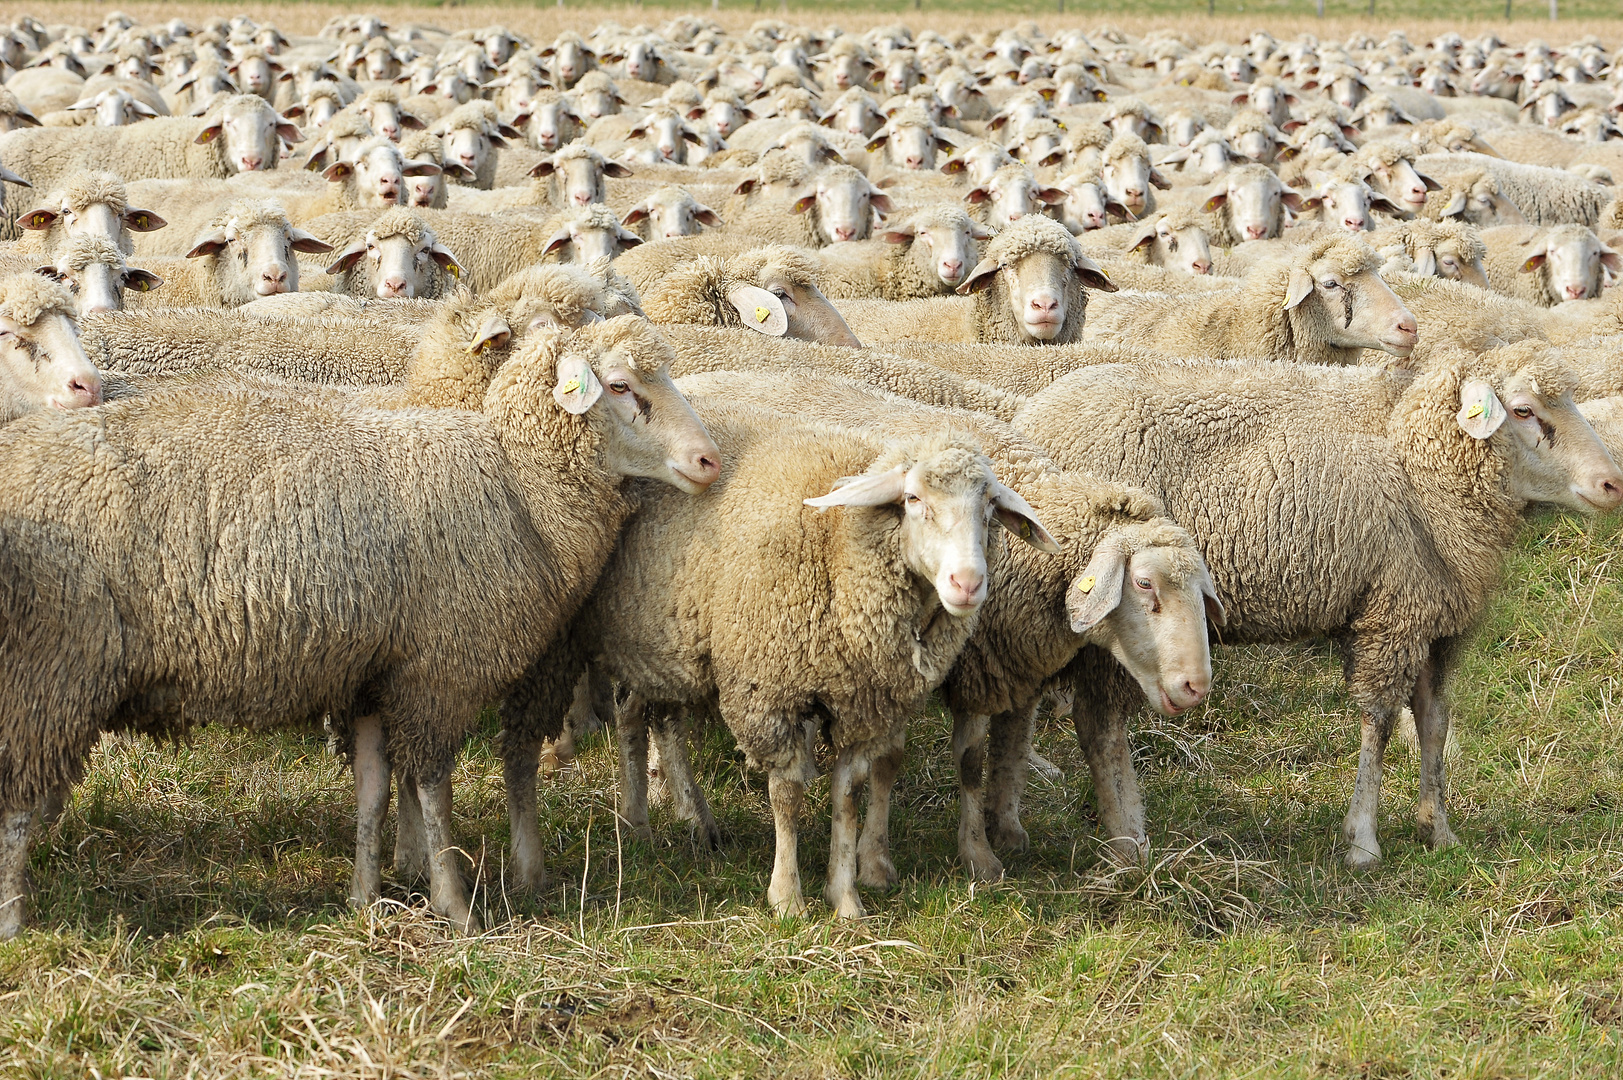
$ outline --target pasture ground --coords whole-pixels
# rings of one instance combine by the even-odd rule
[[[818,902],[806,922],[776,921],[761,908],[772,852],[763,780],[745,772],[724,735],[707,737],[698,763],[728,839],[719,856],[696,853],[684,829],[656,811],[656,847],[631,844],[615,827],[614,750],[602,737],[585,745],[576,770],[542,784],[543,819],[554,830],[553,889],[537,905],[502,889],[505,806],[489,725],[464,756],[455,785],[461,841],[478,866],[489,934],[458,940],[403,891],[369,913],[345,909],[354,810],[349,781],[317,737],[205,730],[181,748],[109,738],[59,826],[40,840],[33,861],[39,929],[0,947],[0,1077],[905,1076],[1613,1077],[1623,1074],[1623,681],[1623,568],[1616,559],[1623,523],[1549,514],[1531,521],[1451,695],[1463,753],[1451,768],[1451,816],[1465,846],[1435,855],[1420,847],[1411,826],[1417,759],[1394,747],[1381,811],[1387,863],[1368,876],[1344,870],[1336,837],[1357,761],[1358,723],[1328,647],[1222,649],[1211,703],[1176,721],[1143,719],[1135,740],[1156,851],[1149,871],[1113,871],[1096,852],[1087,771],[1063,720],[1043,725],[1038,749],[1066,771],[1063,784],[1032,783],[1025,818],[1034,843],[999,886],[971,888],[956,868],[956,792],[944,719],[934,711],[915,725],[892,828],[903,884],[859,926],[834,925]],[[1202,35],[1386,32],[1398,17],[1416,42],[1444,28],[1564,42],[1594,32],[1614,46],[1623,34],[1614,3],[1562,4],[1577,20],[1495,23],[1500,4],[1377,3],[1377,19],[1352,18],[1364,5],[1331,2],[1324,23],[1303,3],[1219,4],[1215,21],[1169,0],[1080,4],[1038,17],[1045,27],[1113,22],[1134,33],[1172,24]],[[860,28],[887,21],[978,30],[1008,25],[1036,9],[992,0],[945,15],[891,0],[754,6],[729,0],[714,17],[733,30],[775,15]],[[655,22],[675,9],[476,7],[385,10],[455,29],[501,21],[541,38],[608,19]],[[126,5],[140,19],[250,14],[311,33],[338,9],[318,5]],[[815,784],[804,816],[803,861],[809,894],[818,893],[827,849],[826,787]],[[0,14],[95,23],[101,4],[0,4]],[[1546,8],[1519,0],[1523,19]]]

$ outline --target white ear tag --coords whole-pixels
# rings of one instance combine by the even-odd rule
[[[601,395],[602,387],[589,363],[580,357],[569,356],[560,360],[557,369],[558,384],[553,388],[553,397],[560,407],[571,414],[580,415],[588,411]]]

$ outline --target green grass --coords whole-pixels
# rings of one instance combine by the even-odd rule
[[[503,893],[504,799],[489,737],[474,741],[456,778],[462,844],[481,865],[490,934],[460,941],[402,891],[369,914],[345,909],[353,807],[348,781],[318,739],[208,731],[178,749],[109,739],[59,828],[40,842],[33,861],[41,928],[0,947],[0,1076],[909,1076],[1614,1077],[1623,1072],[1623,836],[1621,832],[1623,569],[1615,559],[1623,523],[1550,515],[1532,521],[1453,690],[1462,754],[1451,771],[1452,818],[1465,846],[1435,855],[1418,844],[1412,822],[1417,760],[1394,748],[1381,812],[1386,864],[1368,876],[1343,869],[1335,836],[1351,788],[1358,724],[1326,648],[1223,650],[1212,703],[1176,721],[1145,719],[1135,739],[1157,853],[1149,872],[1112,871],[1096,854],[1089,787],[1073,736],[1060,721],[1043,725],[1038,748],[1067,772],[1062,785],[1034,781],[1026,806],[1033,851],[1011,859],[1006,883],[972,888],[956,870],[956,798],[941,715],[917,722],[893,822],[901,888],[867,898],[871,919],[837,926],[817,901],[808,921],[777,921],[762,911],[772,837],[763,785],[719,734],[707,736],[697,757],[728,841],[719,856],[696,854],[684,829],[656,810],[654,849],[628,843],[615,829],[613,749],[600,738],[584,747],[577,771],[543,783],[543,820],[554,829],[553,888],[538,906]],[[827,842],[826,791],[817,784],[803,819],[807,892],[819,893]]]

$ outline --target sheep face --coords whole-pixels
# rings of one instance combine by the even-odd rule
[[[1179,147],[1187,147],[1200,132],[1205,129],[1204,121],[1192,111],[1187,109],[1178,109],[1167,116],[1165,123],[1168,144]]]
[[[1235,96],[1232,104],[1239,105],[1247,104],[1269,118],[1275,127],[1283,129],[1285,124],[1291,120],[1290,106],[1299,103],[1297,98],[1276,84],[1265,84],[1261,86],[1253,86],[1247,93]]]
[[[436,176],[442,171],[438,165],[421,161],[405,162],[394,143],[381,142],[368,147],[355,162],[341,161],[328,167],[323,174],[329,182],[351,184],[355,203],[360,207],[386,207],[400,204],[403,200],[406,176]]]
[[[1505,224],[1527,224],[1526,218],[1514,203],[1500,193],[1497,183],[1490,174],[1484,172],[1473,181],[1451,180],[1445,200],[1436,213],[1440,220],[1459,220],[1482,227]]]
[[[374,132],[394,142],[399,142],[405,129],[421,129],[425,126],[420,119],[402,110],[397,102],[386,100],[370,100],[359,106],[358,110],[367,120]]]
[[[1420,174],[1410,161],[1400,158],[1393,163],[1377,162],[1372,165],[1369,183],[1374,190],[1402,209],[1416,214],[1423,208],[1428,193],[1441,187],[1436,182]]]
[[[90,202],[80,207],[74,207],[65,195],[57,208],[39,207],[25,213],[17,220],[20,227],[32,231],[45,231],[60,225],[68,238],[101,237],[116,245],[124,241],[126,232],[148,232],[166,227],[167,222],[152,211],[128,207],[121,214],[107,201]]]
[[[1000,230],[1027,215],[1038,212],[1042,207],[1064,203],[1067,194],[1060,189],[1040,184],[1029,169],[1003,167],[989,181],[970,190],[964,197],[971,204],[987,203],[987,221],[993,227]]]
[[[1038,249],[1006,263],[990,255],[979,263],[957,291],[962,294],[970,294],[995,286],[999,289],[992,302],[1005,302],[1024,340],[1029,343],[1051,341],[1060,336],[1072,314],[1071,305],[1076,302],[1086,303],[1079,285],[1115,292],[1116,287],[1096,264],[1084,256],[1075,263],[1050,251]]]
[[[281,69],[280,65],[274,63],[265,56],[256,54],[247,57],[227,69],[235,74],[238,86],[241,91],[270,101],[274,94],[276,77]]]
[[[442,132],[443,160],[449,163],[456,164],[477,176],[486,166],[496,149],[505,148],[507,144],[501,135],[475,126],[459,126]]]
[[[660,56],[654,43],[646,39],[639,39],[631,43],[625,53],[625,70],[628,78],[650,82],[659,82],[660,67],[665,63]]]
[[[529,115],[528,133],[533,146],[540,150],[555,151],[571,138],[580,125],[580,119],[565,99],[560,98],[535,105]],[[515,125],[522,126],[522,121],[515,121]]]
[[[802,196],[793,203],[795,213],[806,213],[815,206],[817,211],[816,224],[820,241],[826,244],[867,238],[871,235],[874,211],[887,214],[892,207],[889,197],[875,189],[862,174],[849,167],[838,167],[824,172],[816,178],[814,194]]]
[[[1244,241],[1278,237],[1283,227],[1285,210],[1299,211],[1305,206],[1301,196],[1284,185],[1277,176],[1265,167],[1255,166],[1232,170],[1223,187],[1209,196],[1202,208],[1205,213],[1225,212],[1232,224],[1233,232]]]
[[[770,301],[783,309],[785,328],[782,336],[790,338],[846,347],[860,347],[861,343],[850,330],[840,313],[813,282],[807,281],[783,268],[769,265],[754,275],[754,286],[770,295]],[[753,300],[746,296],[734,301],[740,308],[740,316],[746,326],[751,325],[745,314],[752,309]]]
[[[228,301],[245,302],[248,293],[261,297],[299,291],[299,270],[295,252],[320,253],[332,251],[331,246],[303,230],[292,227],[284,220],[258,220],[243,224],[233,216],[226,224],[202,235],[186,257],[191,258],[213,257],[222,290]]]
[[[573,96],[575,110],[588,121],[610,115],[617,115],[621,110],[622,99],[607,89],[598,89],[587,91],[576,91]]]
[[[1274,161],[1283,144],[1267,130],[1254,128],[1231,135],[1229,141],[1232,148],[1237,154],[1251,161],[1266,164]]]
[[[1394,215],[1401,213],[1396,205],[1361,181],[1331,179],[1320,182],[1312,199],[1304,201],[1304,208],[1310,209],[1316,205],[1320,211],[1324,220],[1354,233],[1369,231],[1375,227],[1374,214],[1375,210]]]
[[[648,220],[648,232],[651,239],[666,239],[697,235],[703,227],[719,227],[723,221],[715,211],[698,203],[688,192],[679,188],[669,187],[658,190],[627,212],[621,223],[628,228],[643,220]]]
[[[867,145],[869,152],[884,148],[886,161],[897,168],[909,170],[934,169],[937,150],[951,150],[951,144],[937,135],[932,126],[918,123],[892,124],[877,134]]]
[[[1073,631],[1084,634],[1089,644],[1107,649],[1137,681],[1147,701],[1164,715],[1175,716],[1202,702],[1212,685],[1207,619],[1221,626],[1225,617],[1208,570],[1193,541],[1182,529],[1158,521],[1154,526],[1134,525],[1107,536],[1095,549],[1089,563],[1067,589],[1066,607]]]
[[[1416,318],[1372,268],[1349,274],[1333,257],[1292,267],[1283,306],[1294,321],[1307,323],[1303,336],[1322,340],[1337,349],[1377,349],[1402,357],[1408,356],[1418,341]]]
[[[533,108],[536,97],[545,86],[538,73],[530,68],[511,72],[487,85],[498,89],[498,93],[494,99],[501,115],[527,113]]]
[[[1163,216],[1140,232],[1133,245],[1133,250],[1142,251],[1151,264],[1198,275],[1210,274],[1212,265],[1210,239],[1204,227],[1197,222],[1182,223],[1182,227],[1174,228]]]
[[[1415,255],[1416,272],[1423,275],[1439,277],[1471,284],[1484,289],[1490,288],[1486,270],[1480,257],[1466,243],[1454,238],[1444,238],[1431,247],[1422,248]]]
[[[846,52],[833,56],[829,61],[825,78],[833,88],[843,91],[852,87],[869,85],[869,76],[875,70],[872,62],[864,53]]]
[[[308,126],[319,129],[324,128],[341,109],[341,105],[336,97],[324,94],[316,98],[303,107],[298,117]],[[295,110],[290,109],[288,113],[293,114]]]
[[[41,314],[32,325],[24,326],[5,316],[0,316],[0,407],[8,407],[15,414],[43,409],[71,409],[99,405],[103,397],[100,376],[84,354],[73,322],[62,313]]]
[[[1108,195],[1124,206],[1136,216],[1143,215],[1151,206],[1150,185],[1164,189],[1171,186],[1151,164],[1147,156],[1135,154],[1111,158],[1105,161],[1101,170],[1101,179]]]
[[[887,93],[893,96],[906,95],[911,88],[923,82],[923,77],[912,54],[899,50],[887,55],[881,75],[881,84]]]
[[[380,237],[374,230],[344,250],[326,272],[331,275],[345,272],[364,260],[365,276],[369,288],[380,300],[407,299],[434,294],[439,273],[451,273],[459,277],[463,269],[450,251],[436,241],[432,234],[423,229],[415,238],[399,232]]]
[[[983,141],[964,150],[942,164],[941,171],[948,174],[961,174],[973,186],[982,186],[989,182],[1000,168],[1017,162],[1003,147],[988,141]]]
[[[653,114],[627,132],[630,139],[646,139],[652,143],[659,161],[679,165],[687,163],[687,142],[698,143],[702,140],[675,111]]]
[[[1592,231],[1582,226],[1560,226],[1552,230],[1529,250],[1519,269],[1523,274],[1543,270],[1549,302],[1554,304],[1600,296],[1608,270],[1614,274],[1623,269],[1623,258],[1602,243]]]
[[[1574,404],[1570,393],[1555,394],[1541,389],[1534,375],[1518,370],[1493,380],[1467,379],[1460,385],[1460,426],[1472,438],[1494,441],[1495,449],[1509,458],[1511,493],[1527,501],[1552,503],[1584,512],[1611,510],[1623,502],[1623,474],[1593,428]]]
[[[436,174],[404,175],[405,206],[443,209],[447,204],[447,187],[446,174],[443,170]],[[418,162],[408,161],[403,164],[408,167]]]
[[[299,142],[303,138],[297,127],[283,118],[264,101],[239,95],[227,101],[219,114],[197,137],[197,142],[206,143],[219,139],[224,139],[224,155],[228,166],[234,172],[251,172],[274,168],[278,160],[280,141]]]
[[[1066,194],[1063,210],[1062,223],[1074,234],[1106,227],[1112,214],[1123,220],[1133,220],[1135,216],[1124,206],[1107,194],[1097,180],[1072,180],[1061,182],[1060,187]]]
[[[703,115],[718,137],[725,139],[748,119],[747,115],[729,100],[710,100],[705,103]]]
[[[910,224],[900,228],[883,231],[882,238],[892,244],[912,243],[915,258],[931,267],[945,292],[956,289],[978,262],[976,241],[992,239],[992,232],[965,217],[954,224],[938,223],[919,228]]]
[[[581,221],[570,221],[548,240],[543,257],[557,255],[559,261],[580,264],[589,264],[599,259],[611,260],[623,251],[642,243],[641,238],[627,231],[609,216],[612,228]],[[604,213],[609,214],[605,206]]]
[[[95,125],[105,127],[125,126],[160,115],[143,102],[137,100],[123,89],[110,89],[100,92],[91,98],[83,99],[69,106],[69,111],[94,110],[96,116]]]
[[[618,162],[609,162],[594,154],[568,155],[539,163],[529,174],[534,177],[555,176],[554,184],[559,190],[559,198],[563,206],[583,209],[594,204],[607,202],[606,177],[625,178],[632,175],[632,170]]]
[[[94,314],[123,310],[125,290],[149,291],[163,284],[162,280],[148,271],[127,267],[123,255],[112,241],[96,236],[70,240],[59,249],[55,265],[38,267],[37,272],[67,287],[74,295],[80,314]]]
[[[618,475],[659,479],[693,495],[703,493],[720,475],[721,453],[694,411],[675,386],[664,364],[654,367],[647,356],[638,356],[635,344],[628,342],[592,356],[565,351],[558,362],[559,385],[553,394],[567,410],[573,408],[559,396],[571,380],[578,380],[578,392],[595,393],[587,421],[605,436],[606,466]]]

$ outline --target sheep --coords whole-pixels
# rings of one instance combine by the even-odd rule
[[[1303,197],[1283,184],[1277,175],[1265,166],[1253,164],[1232,169],[1223,177],[1220,184],[1202,203],[1202,212],[1212,216],[1211,239],[1224,248],[1233,247],[1245,241],[1278,237],[1284,227],[1286,209],[1297,213],[1305,207]]]
[[[1154,188],[1168,189],[1171,185],[1152,164],[1146,143],[1136,135],[1119,133],[1103,151],[1100,164],[1100,175],[1108,194],[1122,204],[1133,214],[1140,217],[1156,211]]]
[[[372,132],[397,143],[401,143],[407,131],[421,131],[427,128],[422,119],[404,109],[400,92],[393,85],[367,89],[345,107],[345,113],[363,118]]]
[[[591,588],[633,504],[620,493],[627,477],[649,476],[697,493],[715,478],[717,450],[662,368],[668,356],[640,319],[621,319],[582,332],[541,336],[497,373],[479,414],[454,410],[384,412],[279,393],[196,388],[111,404],[85,426],[66,413],[13,423],[0,436],[7,462],[0,543],[7,634],[0,655],[10,693],[0,719],[11,753],[0,766],[0,892],[19,897],[33,809],[75,783],[100,732],[113,727],[176,732],[211,717],[253,727],[302,725],[327,712],[351,731],[360,815],[351,899],[368,905],[380,887],[379,842],[391,768],[415,781],[434,908],[466,931],[479,926],[450,850],[450,768],[481,707],[521,680]],[[187,536],[222,535],[214,518],[223,505],[243,516],[236,547],[189,543]],[[39,663],[42,637],[86,643],[72,669]],[[14,937],[27,920],[22,902],[0,912],[0,937]],[[42,736],[36,710],[67,718]],[[474,642],[462,631],[471,624],[498,636]],[[254,599],[255,618],[239,619],[244,591]],[[45,559],[40,537],[64,535]],[[99,483],[86,481],[89,460],[100,460]],[[60,499],[39,501],[43,487],[63,488]],[[159,581],[190,582],[184,589],[152,588]],[[219,559],[241,563],[222,580]]]
[[[1482,168],[1471,168],[1440,176],[1438,190],[1430,193],[1420,213],[1425,219],[1435,221],[1458,220],[1482,227],[1527,223],[1527,219],[1513,201],[1504,195],[1498,181],[1490,171]]]
[[[1303,201],[1302,222],[1310,222],[1316,219],[1327,227],[1344,229],[1355,234],[1375,228],[1373,213],[1378,212],[1400,217],[1403,212],[1398,205],[1377,192],[1366,181],[1367,169],[1352,158],[1344,160],[1329,172],[1309,171],[1305,177],[1312,185],[1312,195]]]
[[[528,106],[521,109],[514,115],[511,126],[523,133],[529,147],[546,152],[554,152],[572,143],[584,133],[585,125],[566,95],[557,90],[541,89],[536,92]]]
[[[987,842],[988,831],[1009,847],[1025,847],[1018,810],[1035,709],[1043,688],[1085,650],[1112,655],[1157,710],[1174,715],[1201,702],[1212,683],[1206,617],[1221,625],[1222,608],[1194,540],[1144,492],[1056,469],[1018,432],[974,414],[928,408],[844,379],[816,378],[788,383],[774,376],[723,372],[677,382],[699,404],[716,397],[759,405],[806,420],[825,422],[893,438],[957,425],[981,439],[1000,479],[1026,500],[1060,545],[1060,556],[1026,545],[1012,545],[971,635],[941,689],[953,717],[953,753],[960,780],[959,856],[973,877],[996,881],[1004,870]],[[1107,768],[1094,767],[1103,835],[1109,839],[1133,835],[1113,819]],[[994,747],[1020,746],[1017,761],[987,760],[987,735]],[[982,788],[1001,814],[990,831],[982,822]]]
[[[25,232],[18,244],[19,250],[51,254],[67,237],[92,234],[103,236],[112,241],[127,255],[134,251],[133,232],[150,232],[164,228],[167,222],[153,211],[131,207],[126,187],[117,175],[104,171],[86,170],[67,175],[59,188],[48,193],[40,203],[20,216],[17,222]]]
[[[872,232],[874,213],[887,214],[893,210],[892,200],[857,170],[849,165],[831,165],[808,181],[814,190],[784,199],[765,194],[749,195],[725,214],[729,229],[746,232],[770,234],[800,246],[819,247],[843,241],[868,239]]]
[[[558,261],[567,262],[590,263],[598,259],[612,259],[623,251],[643,243],[642,239],[622,226],[612,209],[602,204],[594,204],[582,210],[575,210],[552,216],[543,227],[543,231],[551,230],[552,234],[543,248],[543,258],[557,257]]]
[[[1111,293],[1117,289],[1063,226],[1046,217],[1025,217],[1006,228],[988,244],[984,257],[956,290],[961,295],[974,294],[971,340],[1028,344],[1063,344],[1082,339],[1089,288]]]
[[[1444,177],[1467,169],[1481,168],[1493,176],[1504,196],[1514,203],[1529,224],[1546,226],[1576,224],[1593,227],[1613,195],[1609,189],[1558,169],[1526,165],[1473,153],[1422,155],[1416,163],[1420,170],[1442,181]]]
[[[893,113],[882,128],[866,137],[865,149],[870,153],[884,151],[883,160],[893,168],[903,170],[917,170],[934,169],[937,152],[951,152],[955,147],[938,128],[926,111],[921,108],[910,106]]]
[[[698,407],[725,460],[725,476],[707,497],[682,504],[649,491],[578,625],[594,644],[592,659],[633,695],[622,715],[621,740],[633,774],[647,770],[635,757],[640,716],[693,705],[720,713],[751,767],[767,770],[779,845],[767,901],[780,916],[805,913],[798,870],[796,817],[813,769],[813,742],[821,732],[835,751],[830,872],[824,898],[841,919],[865,915],[855,882],[884,887],[896,879],[888,855],[888,799],[901,763],[905,723],[947,674],[1006,558],[999,544],[988,559],[990,519],[1050,551],[1057,546],[1022,498],[1000,483],[972,440],[942,433],[890,442],[728,402],[704,400]],[[864,779],[872,782],[868,816],[859,841],[854,796]],[[650,587],[671,599],[656,616],[640,598]]]
[[[1443,803],[1443,751],[1448,725],[1443,688],[1459,657],[1461,639],[1488,603],[1529,502],[1548,501],[1582,510],[1606,509],[1623,501],[1623,476],[1571,402],[1571,374],[1532,343],[1479,354],[1450,353],[1414,376],[1376,371],[1213,362],[1092,367],[1067,376],[1033,399],[1014,421],[1063,466],[1146,488],[1195,535],[1227,611],[1224,641],[1286,642],[1327,635],[1343,644],[1349,690],[1365,712],[1357,781],[1344,828],[1349,866],[1366,870],[1380,859],[1375,817],[1384,747],[1401,708],[1414,709],[1422,750],[1418,829],[1434,849],[1456,844]],[[1100,743],[1126,738],[1120,711],[1080,681],[1072,709],[1083,709]],[[1306,543],[1307,538],[1334,536],[1334,543]]]
[[[886,225],[877,239],[831,245],[820,252],[827,275],[827,295],[836,298],[876,297],[888,300],[906,300],[952,293],[978,261],[976,242],[992,239],[993,233],[971,218],[960,206],[939,203],[911,212],[903,223]]]
[[[31,259],[24,253],[14,253],[5,262],[18,261],[17,270],[31,269],[66,286],[77,300],[79,313],[87,315],[124,309],[126,291],[147,292],[165,283],[149,270],[129,267],[125,255],[114,242],[97,233],[86,233],[65,238],[48,257],[49,263],[38,265],[39,257]]]
[[[1046,207],[1065,203],[1068,194],[1060,188],[1040,183],[1034,173],[1024,164],[1016,163],[998,167],[989,179],[973,187],[964,195],[971,217],[982,224],[1000,230],[1029,215],[1040,213]]]
[[[966,392],[949,400],[930,399],[925,403],[972,409],[1006,420],[1014,415],[1009,403],[1018,404],[1040,392],[1057,379],[1081,367],[1103,364],[1137,363],[1168,358],[1151,350],[1105,342],[1077,343],[1035,349],[1022,345],[978,343],[956,345],[950,349],[919,341],[892,341],[879,346],[891,360],[921,363],[977,384],[973,393]],[[863,376],[857,376],[908,397],[920,398],[918,394]],[[680,363],[672,370],[681,377],[691,369]],[[1001,398],[988,392],[994,389],[1007,397]]]
[[[66,112],[87,112],[91,117],[84,122],[107,127],[124,126],[134,124],[146,119],[167,114],[167,106],[161,113],[122,87],[110,87],[90,93],[87,83],[87,95],[69,106]],[[46,114],[46,124],[54,124],[54,114]]]
[[[1435,222],[1417,219],[1384,226],[1369,233],[1366,239],[1373,248],[1382,253],[1397,245],[1413,263],[1417,274],[1464,282],[1485,289],[1489,287],[1484,261],[1487,250],[1480,231],[1473,226],[1453,221]]]
[[[1003,167],[1018,164],[1002,145],[988,140],[982,140],[961,148],[952,156],[940,165],[940,171],[947,176],[963,176],[971,185],[980,186],[990,181],[997,171]]]
[[[1270,164],[1287,142],[1286,136],[1268,116],[1256,109],[1241,109],[1231,120],[1222,133],[1233,150],[1250,161],[1261,164]]]
[[[1382,140],[1366,144],[1354,156],[1355,163],[1365,171],[1366,183],[1404,211],[1413,214],[1422,213],[1430,192],[1439,190],[1441,185],[1415,168],[1416,151],[1410,145],[1390,140]]]
[[[404,189],[401,199],[401,205],[431,209],[446,209],[448,204],[448,175],[455,175],[464,180],[472,178],[458,165],[446,166],[443,145],[438,137],[426,130],[409,132],[401,138],[399,145],[403,162],[411,163],[424,162],[440,166],[438,174],[420,172],[413,175],[403,175]]]
[[[1608,275],[1623,271],[1623,259],[1585,226],[1573,224],[1544,229],[1526,226],[1505,226],[1484,230],[1481,235],[1487,249],[1486,265],[1488,281],[1495,291],[1544,307],[1600,295]]]
[[[1112,253],[1154,266],[1165,267],[1196,275],[1211,274],[1212,258],[1207,217],[1187,208],[1176,208],[1153,216],[1137,223],[1087,232],[1078,237],[1083,249],[1091,254]]]
[[[34,412],[92,407],[103,403],[103,386],[99,373],[86,357],[74,324],[77,314],[71,295],[64,288],[31,272],[0,277],[0,426]]]
[[[621,225],[634,231],[645,241],[697,235],[704,226],[718,228],[725,223],[715,211],[699,203],[686,188],[674,185],[664,185],[651,193],[628,210],[621,218]]]
[[[682,262],[645,289],[641,303],[649,319],[657,324],[679,324],[744,328],[772,337],[788,337],[848,346],[861,344],[818,286],[825,276],[813,252],[779,245],[757,247],[726,258],[705,255]]]
[[[293,227],[281,207],[269,200],[241,199],[227,205],[203,233],[196,236],[185,258],[147,258],[144,268],[158,275],[165,285],[162,291],[141,291],[138,307],[235,307],[259,297],[299,291],[299,270],[295,252],[314,254],[332,251],[332,246],[303,230]]]
[[[507,147],[506,138],[519,139],[522,135],[511,126],[500,122],[492,103],[485,101],[473,101],[459,107],[439,120],[431,130],[442,139],[444,159],[460,166],[474,174],[471,186],[487,190],[494,186],[496,175],[497,151]]]
[[[320,172],[336,161],[355,161],[361,144],[377,135],[366,114],[358,112],[344,112],[337,115],[310,141],[304,161],[304,168]]]
[[[297,128],[280,116],[263,100],[250,94],[227,97],[204,118],[176,117],[160,118],[124,128],[87,127],[68,129],[29,128],[6,134],[0,153],[13,169],[40,190],[53,190],[73,171],[88,168],[108,169],[128,181],[146,178],[225,178],[234,174],[275,168],[279,160],[281,140],[296,142],[303,140]]]
[[[601,153],[586,145],[575,143],[567,146],[533,168],[529,175],[545,180],[545,201],[539,204],[565,208],[584,208],[596,203],[608,203],[606,177],[621,179],[633,176],[633,170],[624,164],[607,160]]]
[[[334,277],[333,290],[353,296],[373,296],[384,300],[421,298],[439,299],[451,291],[464,271],[453,253],[437,240],[433,232],[418,215],[402,207],[380,215],[361,236],[342,249],[325,271]],[[323,245],[330,252],[334,247]]]
[[[1264,359],[1282,363],[1358,364],[1363,349],[1377,349],[1402,357],[1413,351],[1418,339],[1416,318],[1377,274],[1381,259],[1365,243],[1344,234],[1326,234],[1252,270],[1240,292],[1183,295],[1121,294],[1098,307],[1088,325],[1087,338],[1137,344],[1176,356]]]
[[[10,132],[25,127],[40,127],[40,121],[29,109],[25,107],[14,92],[8,88],[0,87],[0,133]]]

